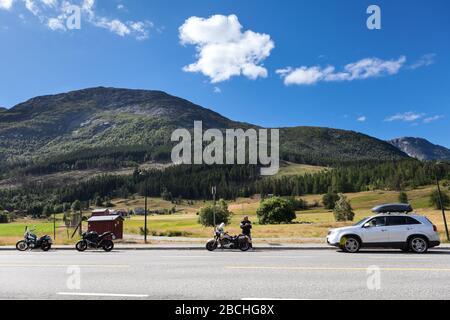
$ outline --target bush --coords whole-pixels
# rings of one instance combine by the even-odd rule
[[[43,210],[43,214],[45,217],[49,217],[54,213],[54,209],[53,206],[49,205],[46,205]]]
[[[76,212],[80,211],[82,206],[81,207],[81,202],[79,200],[75,200],[72,204],[71,206],[71,210],[74,212]]]
[[[215,213],[216,226],[222,223],[229,224],[231,217],[232,213],[228,210],[228,206],[226,202],[222,199],[215,205],[208,205],[204,207],[200,210],[198,222],[202,225],[206,227],[214,227],[214,215]]]
[[[287,199],[290,203],[291,204],[295,211],[300,211],[309,209],[308,208],[308,202],[302,199],[298,199],[294,197],[291,197]]]
[[[5,224],[10,222],[8,213],[4,212],[2,213],[0,213],[0,224]]]
[[[439,197],[439,193],[436,189],[430,196],[430,205],[434,207],[436,209],[442,209]],[[450,204],[450,199],[447,193],[441,191],[442,204],[444,208],[447,208]]]
[[[409,199],[407,193],[403,192],[402,191],[399,195],[399,199],[398,197],[400,203],[408,204],[409,203]]]
[[[339,200],[337,201],[335,205],[334,212],[335,219],[337,222],[346,221],[353,221],[355,215],[352,208],[350,203],[347,199],[345,195],[341,194],[339,196]]]
[[[170,192],[165,188],[164,188],[161,194],[161,198],[166,201],[172,201],[173,199],[171,192]]]
[[[291,223],[296,217],[295,210],[291,202],[282,198],[277,197],[263,200],[257,212],[257,215],[259,219],[260,224],[270,224]]]
[[[338,194],[333,192],[329,192],[323,196],[322,201],[324,205],[327,210],[333,210],[335,207],[336,203],[339,199],[339,195]]]

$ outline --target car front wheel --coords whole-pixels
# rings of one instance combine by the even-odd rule
[[[356,253],[360,250],[361,246],[360,240],[354,237],[350,236],[351,237],[344,237],[343,241],[342,242],[342,246],[341,246],[344,251],[348,253]]]
[[[409,245],[412,251],[419,254],[426,253],[428,249],[428,243],[426,239],[422,237],[416,236],[417,237],[412,237],[410,240]]]

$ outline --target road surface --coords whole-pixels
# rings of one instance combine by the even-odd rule
[[[435,250],[425,255],[404,254],[399,251],[368,251],[351,255],[332,250],[253,251],[245,253],[233,251],[216,252],[196,251],[116,251],[109,253],[98,251],[79,253],[74,251],[26,252],[0,251],[0,299],[215,299],[403,299],[450,299],[450,251]]]

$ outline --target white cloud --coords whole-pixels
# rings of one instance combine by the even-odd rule
[[[435,63],[435,60],[436,54],[432,53],[428,54],[423,55],[419,60],[418,60],[408,67],[410,69],[414,70],[418,68],[423,67],[429,66]]]
[[[65,24],[64,26],[64,21],[58,18],[49,18],[47,24],[47,25],[50,29],[55,31],[58,30],[65,31],[66,29]]]
[[[14,1],[12,0],[0,0],[0,9],[9,10],[12,6]]]
[[[406,61],[405,55],[396,60],[383,60],[376,58],[366,58],[353,63],[347,64],[342,71],[336,72],[336,68],[333,66],[322,67],[318,66],[314,66],[310,67],[304,66],[295,69],[290,67],[279,69],[275,72],[280,75],[284,80],[285,85],[311,85],[322,81],[327,82],[350,81],[397,74]]]
[[[149,35],[149,28],[153,28],[153,24],[149,21],[122,21],[118,19],[111,19],[106,17],[102,17],[97,15],[94,10],[95,0],[83,0],[82,6],[82,10],[87,16],[88,21],[95,26],[106,29],[122,37],[127,36],[132,36],[139,40],[143,40],[148,39]]]
[[[442,115],[434,115],[436,116],[432,116],[424,118],[423,122],[426,124],[428,124],[439,120],[444,118],[444,116]]]
[[[222,90],[218,87],[214,87],[213,91],[215,92],[213,93],[218,93],[218,94],[222,93]]]
[[[208,18],[190,17],[179,29],[179,36],[180,40],[183,45],[195,45],[197,52],[197,61],[183,68],[185,72],[199,72],[210,78],[212,83],[216,83],[228,80],[232,77],[242,75],[250,79],[265,78],[268,74],[267,69],[262,66],[262,62],[269,56],[274,47],[274,43],[269,35],[254,32],[250,30],[242,32],[242,27],[236,15],[225,16],[223,15],[215,15]]]
[[[421,119],[426,115],[423,113],[410,112],[412,111],[408,112],[402,113],[398,113],[385,119],[385,121],[390,122],[396,121],[409,122],[413,122]]]
[[[420,113],[409,111],[411,112],[399,113],[398,113],[385,119],[385,121],[390,122],[398,121],[405,122],[413,123],[414,125],[418,125],[420,121],[421,122],[425,124],[429,124],[444,118],[444,116],[442,115],[428,115],[425,113]]]
[[[361,116],[357,118],[357,121],[360,122],[366,122],[367,118],[366,116]]]
[[[122,37],[131,36],[139,40],[143,40],[149,38],[149,29],[154,27],[150,21],[124,21],[114,18],[105,17],[97,15],[95,8],[96,0],[21,0],[21,2],[30,13],[35,16],[50,29],[56,31],[67,31],[66,25],[66,21],[68,17],[67,9],[73,5],[78,5],[81,10],[81,18],[96,27],[103,28],[108,30]],[[15,0],[0,0],[0,9],[10,9]]]

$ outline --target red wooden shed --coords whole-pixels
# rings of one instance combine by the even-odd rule
[[[106,232],[113,232],[117,240],[118,239],[123,239],[123,223],[124,219],[119,215],[110,215],[108,216],[92,216],[88,221],[88,232],[93,231],[99,234],[102,234]]]

